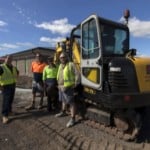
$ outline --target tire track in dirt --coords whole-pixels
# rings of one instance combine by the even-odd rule
[[[104,132],[97,129],[94,129],[86,125],[83,120],[79,120],[75,126],[71,128],[65,128],[66,124],[69,118],[68,116],[61,118],[55,118],[54,116],[56,112],[50,113],[46,112],[46,109],[40,110],[35,110],[27,112],[24,108],[30,101],[31,95],[31,91],[30,93],[26,92],[19,92],[16,96],[14,106],[19,115],[11,117],[11,122],[7,125],[3,125],[0,122],[0,150],[2,146],[6,150],[13,150],[12,147],[16,150],[30,150],[28,149],[37,150],[47,150],[51,149],[56,150],[97,150],[97,149],[104,150],[149,150],[150,146],[149,141],[146,143],[138,142],[140,143],[132,142],[126,142],[116,138]],[[143,139],[146,132],[144,129],[143,135]],[[148,125],[146,125],[146,129],[150,129]],[[7,143],[5,140],[7,137]]]

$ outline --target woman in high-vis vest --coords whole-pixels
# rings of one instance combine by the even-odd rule
[[[67,55],[66,53],[61,53],[60,58],[61,65],[60,63],[58,70],[57,78],[59,93],[59,100],[62,101],[62,109],[60,113],[56,114],[56,117],[60,117],[65,115],[66,105],[69,104],[70,108],[71,118],[67,124],[66,123],[66,127],[70,127],[74,125],[75,123],[76,107],[74,99],[74,88],[79,84],[79,80],[80,78],[79,73],[76,69],[73,63],[72,62],[68,62]]]
[[[13,56],[9,55],[5,58],[5,62],[0,66],[0,84],[2,92],[3,101],[2,102],[2,121],[4,124],[8,123],[9,119],[8,117],[11,113],[12,115],[12,106],[14,98],[16,85],[16,82],[19,72],[16,67],[15,68],[12,64],[12,57]]]

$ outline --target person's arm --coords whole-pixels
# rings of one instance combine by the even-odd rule
[[[2,75],[4,71],[3,70],[2,66],[0,66],[0,77]],[[0,89],[2,92],[3,88],[1,85],[1,79],[0,82]]]
[[[72,70],[75,75],[75,88],[79,83],[80,85],[81,80],[80,73],[77,69],[74,63],[71,63]]]
[[[47,95],[46,92],[46,66],[43,71],[42,78],[44,86],[44,95],[46,96]]]
[[[75,66],[75,87],[81,83],[81,77],[80,73]]]
[[[47,77],[46,72],[46,66],[43,70],[42,79],[44,82],[46,79],[46,75]]]
[[[33,66],[34,62],[32,62],[31,65],[31,72],[33,72]]]
[[[0,77],[2,75],[4,71],[3,70],[2,66],[0,66]]]
[[[19,75],[19,69],[18,71],[17,67],[15,67],[17,74],[18,77]]]

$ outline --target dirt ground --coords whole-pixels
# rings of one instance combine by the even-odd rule
[[[66,128],[66,124],[69,119],[69,116],[58,118],[55,117],[56,111],[51,113],[47,112],[46,107],[40,110],[35,109],[31,111],[26,111],[24,107],[28,105],[31,99],[31,90],[25,90],[17,89],[14,103],[13,107],[16,115],[10,117],[10,122],[4,126],[0,120],[0,150],[133,150],[150,150],[150,135],[149,130],[147,130],[147,136],[144,131],[141,137],[141,141],[137,142],[127,142],[123,141],[104,132],[97,129],[94,129],[86,125],[82,119],[78,118],[75,126],[71,128]],[[0,95],[0,107],[1,105],[1,93]],[[149,129],[150,126],[147,126],[147,129]],[[46,99],[44,102],[46,106]],[[39,100],[37,99],[37,105]]]

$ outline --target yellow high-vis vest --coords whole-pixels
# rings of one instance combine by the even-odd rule
[[[71,63],[67,63],[63,71],[64,85],[64,87],[69,87],[74,86],[75,82],[75,74],[72,70],[72,68]],[[57,79],[58,81],[60,70],[62,67],[62,65],[61,63],[58,70]]]
[[[17,70],[14,66],[12,72],[11,71],[7,66],[8,65],[4,64],[0,66],[3,68],[3,73],[0,77],[0,85],[2,86],[11,84],[16,83],[17,75]]]
[[[57,78],[57,72],[58,68],[56,67],[51,67],[47,66],[44,68],[43,75],[43,80],[45,80],[49,78]]]

